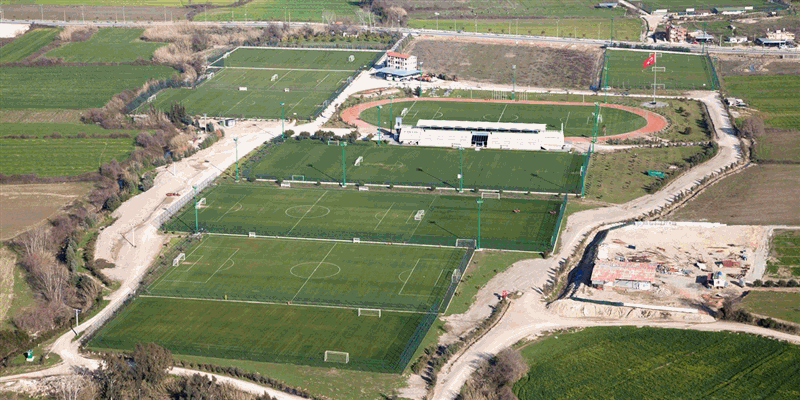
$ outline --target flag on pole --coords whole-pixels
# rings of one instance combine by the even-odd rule
[[[643,62],[643,68],[647,68],[647,67],[655,64],[656,60],[656,55],[657,54],[653,53]]]

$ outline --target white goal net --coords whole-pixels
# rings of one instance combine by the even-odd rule
[[[206,204],[206,198],[201,198],[196,204],[196,208],[203,208]]]
[[[354,164],[354,166],[359,166],[363,161],[363,156],[359,156],[356,160]]]
[[[416,221],[420,221],[424,218],[425,212],[425,210],[418,210],[415,215],[414,218]]]
[[[348,58],[349,63],[350,62],[354,62],[355,61],[355,57],[354,55],[350,55]]]
[[[291,178],[291,180],[296,181],[305,181],[305,179],[304,175],[292,175]]]
[[[455,269],[452,274],[451,279],[452,283],[456,283],[460,282],[462,275],[460,270],[456,269]]]
[[[345,352],[335,351],[326,350],[324,354],[324,361],[327,362],[345,363],[349,363],[349,353]]]
[[[181,253],[176,257],[174,258],[173,262],[173,266],[177,266],[180,265],[181,262],[185,260],[186,256],[185,253]]]
[[[376,309],[358,308],[358,316],[364,316],[381,317],[381,311],[380,309]]]
[[[326,143],[329,145],[337,145],[338,147],[339,143],[339,140],[330,140]]]
[[[500,193],[481,193],[481,198],[484,199],[488,198],[495,199],[500,199]]]
[[[279,76],[277,75],[279,74],[275,74],[271,77],[271,81],[273,82],[277,80]]]
[[[476,241],[473,239],[456,239],[455,247],[460,247],[475,248],[476,246]]]
[[[257,237],[256,232],[249,232],[249,233],[248,237],[251,238],[255,238]]]

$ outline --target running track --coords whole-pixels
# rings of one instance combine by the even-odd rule
[[[638,108],[614,104],[601,104],[601,107],[614,108],[627,111],[643,117],[647,120],[647,126],[634,131],[622,134],[600,137],[598,137],[598,141],[606,141],[610,139],[626,139],[640,137],[660,132],[669,126],[668,120],[664,117],[656,113]],[[359,129],[373,130],[377,128],[360,119],[360,111],[368,109],[380,105],[384,105],[390,103],[389,99],[374,101],[360,104],[344,110],[341,115],[344,122],[354,125]],[[470,99],[446,98],[426,98],[422,99],[412,98],[399,98],[392,101],[413,101],[417,100],[432,101],[463,102],[504,103],[509,103],[509,100],[492,100]],[[594,103],[572,102],[528,101],[516,101],[513,103],[524,104],[541,104],[556,105],[579,106],[590,106]],[[579,142],[589,142],[591,138],[585,137],[566,137],[565,141],[576,143]]]

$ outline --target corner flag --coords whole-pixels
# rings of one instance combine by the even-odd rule
[[[653,53],[643,62],[643,67],[641,68],[647,68],[647,67],[655,64],[656,60],[656,55],[657,54]]]

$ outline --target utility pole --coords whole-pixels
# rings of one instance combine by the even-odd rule
[[[614,25],[614,19],[615,18],[611,17],[611,21],[610,36],[610,47],[613,47],[614,33],[613,27]]]
[[[44,20],[43,13],[43,7],[41,4],[40,7],[41,20]]]
[[[347,142],[343,141],[339,143],[342,150],[342,186],[346,188],[346,166],[345,162],[346,156],[346,150]]]
[[[459,192],[463,193],[463,147],[459,147],[460,159],[460,173],[458,174],[459,182]]]
[[[516,100],[515,99],[515,95],[516,75],[516,65],[512,65],[513,76],[512,91],[512,101]]]
[[[193,196],[194,200],[195,216],[195,233],[199,233],[199,228],[198,211],[196,194],[197,186],[193,184]]]
[[[478,228],[477,249],[481,249],[481,207],[484,201],[481,197],[477,200],[478,208]]]
[[[555,36],[560,37],[559,34],[559,26],[560,20],[557,20],[557,35]]]
[[[393,132],[393,114],[392,110],[393,100],[393,96],[390,96],[390,110],[389,108],[390,116],[390,120],[389,125],[390,129],[390,133]]]
[[[285,104],[286,103],[282,102],[280,104],[282,108],[281,121],[281,128],[282,126],[281,135],[282,141],[285,141],[284,119]]]
[[[79,309],[74,309],[75,311],[75,317],[76,323],[75,327],[77,330],[79,323]]]
[[[238,148],[238,137],[234,137],[235,149],[236,169],[236,182],[239,182],[240,178],[239,177],[239,167]]]
[[[436,30],[439,30],[439,21],[438,16],[439,18],[439,13],[437,12],[434,13],[436,17]]]
[[[125,13],[124,4],[122,7],[123,23],[127,22],[126,21]]]

